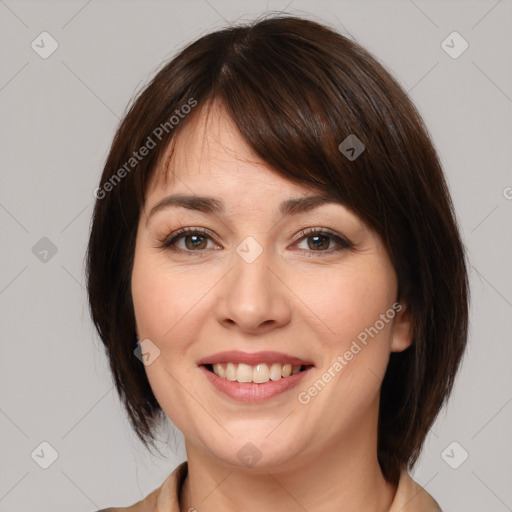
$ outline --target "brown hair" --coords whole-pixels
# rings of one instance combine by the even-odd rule
[[[349,39],[317,22],[290,16],[269,16],[246,25],[230,27],[206,35],[189,45],[161,69],[133,103],[117,130],[97,191],[87,257],[88,290],[91,316],[107,352],[116,387],[137,435],[146,446],[154,441],[154,428],[163,415],[148,382],[143,366],[134,355],[135,320],[130,285],[137,227],[147,185],[173,139],[189,118],[183,115],[177,125],[168,121],[185,105],[195,101],[200,109],[213,100],[220,102],[232,118],[248,145],[275,171],[294,182],[318,189],[351,209],[381,236],[398,276],[399,299],[409,307],[414,325],[413,344],[403,352],[392,353],[382,385],[378,432],[378,457],[385,479],[397,483],[401,469],[414,465],[427,433],[450,392],[467,340],[469,295],[465,254],[452,204],[438,157],[418,111],[401,87],[369,52]],[[362,154],[351,161],[338,147],[352,133],[366,146]],[[157,143],[142,159],[130,160],[150,139]]]

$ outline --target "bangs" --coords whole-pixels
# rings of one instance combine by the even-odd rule
[[[404,133],[390,97],[383,90],[385,80],[371,68],[378,65],[370,56],[354,52],[355,43],[346,41],[346,52],[339,40],[333,41],[331,48],[291,33],[260,34],[255,26],[251,32],[234,31],[211,42],[205,55],[202,39],[184,50],[200,52],[207,71],[198,78],[189,73],[189,83],[181,91],[180,97],[163,110],[163,120],[193,96],[199,104],[173,131],[165,142],[166,150],[153,165],[148,166],[139,173],[142,206],[149,180],[156,169],[165,169],[164,180],[168,179],[167,173],[175,142],[181,129],[203,110],[208,118],[212,105],[217,104],[224,108],[247,144],[267,165],[295,183],[312,187],[352,210],[370,227],[379,232],[384,230],[386,212],[382,205],[382,190],[388,189],[390,181],[401,180],[397,173],[410,163],[397,160],[396,142],[391,135]],[[340,148],[346,141],[352,145],[359,144],[357,157],[351,160]]]

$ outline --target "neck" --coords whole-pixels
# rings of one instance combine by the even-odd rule
[[[184,483],[180,500],[180,510],[210,512],[221,510],[227,512],[243,510],[249,512],[259,512],[263,510],[277,510],[319,512],[362,510],[385,512],[389,510],[397,487],[385,481],[377,459],[376,427],[367,432],[360,424],[358,429],[344,434],[342,438],[333,441],[324,451],[315,450],[315,456],[299,454],[285,464],[268,467],[243,468],[224,463],[209,453],[187,443],[188,475]]]

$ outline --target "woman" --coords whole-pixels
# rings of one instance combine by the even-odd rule
[[[168,418],[184,433],[187,461],[174,470],[158,489],[130,508],[106,508],[133,512],[305,510],[312,512],[340,510],[421,512],[441,510],[435,500],[408,476],[432,424],[450,392],[466,344],[468,313],[468,291],[465,255],[441,165],[419,114],[399,85],[366,50],[327,27],[305,19],[282,16],[214,32],[196,40],[164,67],[134,102],[117,131],[98,189],[88,252],[88,288],[92,318],[107,351],[115,383],[137,436],[148,446],[154,446],[154,430]]]

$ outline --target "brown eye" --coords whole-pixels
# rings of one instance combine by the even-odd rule
[[[177,252],[191,253],[195,252],[198,253],[206,252],[205,249],[208,249],[208,242],[213,240],[211,234],[206,230],[195,228],[183,228],[178,231],[173,233],[164,239],[160,244],[162,248]],[[183,238],[184,243],[180,245],[180,243]]]
[[[330,245],[330,239],[331,237],[323,235],[313,235],[315,236],[311,236],[307,237],[308,242],[308,246],[311,250],[324,249],[328,249]]]
[[[198,250],[206,248],[207,243],[207,239],[203,235],[197,234],[193,234],[191,235],[183,235],[178,238],[183,238],[185,241],[185,245],[188,250]],[[191,243],[187,243],[188,240]]]
[[[303,237],[298,241],[301,242],[307,239],[307,248],[305,249],[301,248],[300,250],[305,250],[310,252],[323,253],[330,253],[352,248],[352,244],[337,234],[325,229],[311,228],[313,229],[304,230],[299,233]],[[330,251],[331,243],[334,243],[334,248]]]

